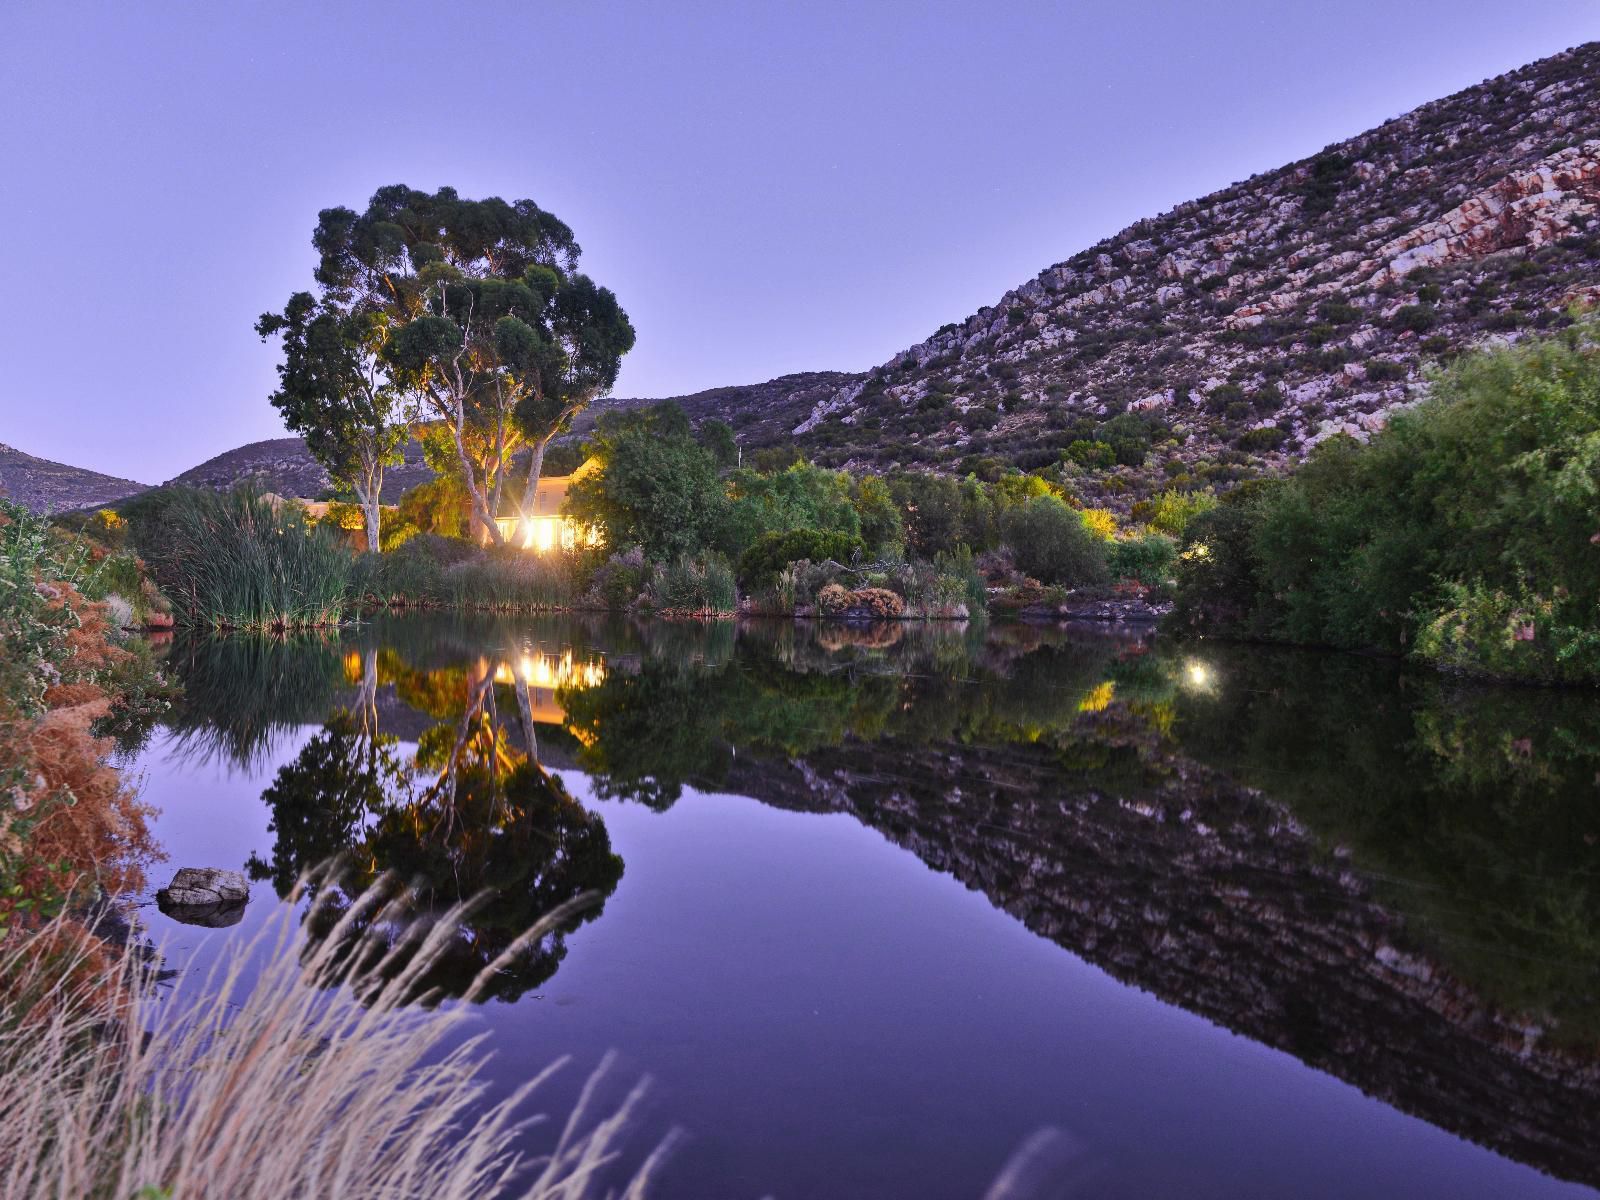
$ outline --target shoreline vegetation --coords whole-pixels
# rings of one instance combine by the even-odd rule
[[[594,533],[593,544],[541,553],[472,541],[470,514],[446,473],[408,495],[379,552],[357,552],[339,506],[314,521],[303,506],[243,488],[227,495],[168,487],[69,525],[149,613],[169,607],[176,622],[215,629],[277,632],[334,625],[361,611],[453,609],[505,613],[624,611],[678,620],[753,616],[850,622],[1007,619],[1157,621],[1180,633],[1385,654],[1465,677],[1551,686],[1600,683],[1600,533],[1592,512],[1600,495],[1600,356],[1593,322],[1580,322],[1554,336],[1481,348],[1430,374],[1427,393],[1364,443],[1342,434],[1324,440],[1294,474],[1247,480],[1220,496],[1175,490],[1133,507],[1139,521],[1079,506],[1060,478],[1012,471],[987,480],[911,472],[859,476],[778,458],[740,466],[730,429],[712,420],[696,429],[673,404],[603,415],[585,451],[594,465],[572,489],[562,515]]]
[[[547,1157],[533,1160],[513,1149],[532,1094],[562,1063],[501,1100],[489,1104],[481,1044],[457,1036],[469,1010],[462,1004],[415,1003],[419,983],[445,953],[472,900],[429,922],[417,922],[410,890],[380,878],[333,914],[332,936],[311,937],[304,904],[326,906],[335,891],[306,878],[251,940],[231,944],[194,993],[170,982],[160,949],[141,942],[111,900],[147,890],[146,869],[163,856],[148,830],[149,810],[112,760],[114,749],[139,745],[174,694],[141,638],[126,638],[114,587],[130,590],[129,562],[0,499],[0,1101],[8,1115],[0,1137],[4,1196],[71,1195],[96,1200],[166,1200],[195,1195],[269,1196],[343,1194],[584,1200],[614,1166],[645,1091],[642,1082],[614,1105],[598,1090],[606,1063],[589,1079]],[[478,973],[473,988],[492,989],[506,958],[570,917],[571,903],[548,912]],[[672,1134],[638,1164],[619,1196],[639,1200],[675,1140]]]
[[[592,544],[541,553],[472,541],[469,511],[447,473],[409,492],[379,551],[357,551],[345,508],[313,520],[305,506],[244,487],[224,494],[181,488],[153,489],[115,509],[55,522],[92,559],[120,621],[276,633],[335,625],[364,611],[453,609],[511,614],[624,611],[676,620],[769,617],[852,622],[1007,619],[1161,622],[1179,633],[1384,654],[1464,677],[1539,685],[1600,684],[1600,400],[1600,358],[1595,321],[1581,321],[1556,335],[1480,348],[1429,374],[1427,393],[1364,443],[1342,434],[1325,439],[1294,474],[1246,480],[1223,494],[1172,491],[1132,507],[1138,521],[1078,506],[1062,480],[1014,471],[986,480],[911,472],[858,476],[780,457],[740,466],[730,429],[713,420],[696,429],[673,404],[603,415],[584,451],[594,464],[570,492],[562,516],[593,532]]]
[[[1180,558],[1172,624],[1186,632],[1396,656],[1444,672],[1483,680],[1543,685],[1600,684],[1600,327],[1590,319],[1555,335],[1475,350],[1430,373],[1427,394],[1364,444],[1344,436],[1327,439],[1293,475],[1243,484],[1187,527]]]

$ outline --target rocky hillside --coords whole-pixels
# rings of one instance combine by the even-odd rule
[[[110,504],[145,489],[148,485],[35,457],[0,442],[0,492],[26,507],[41,512],[63,512]]]
[[[1058,264],[867,373],[811,372],[672,398],[695,420],[727,419],[747,449],[797,445],[825,464],[874,469],[916,465],[943,470],[1060,469],[1084,500],[1119,507],[1160,488],[1217,486],[1285,466],[1334,432],[1364,438],[1417,392],[1425,365],[1481,341],[1558,327],[1600,300],[1600,138],[1600,56],[1600,44],[1587,44],[1431,103],[1314,155],[1140,222]],[[225,487],[250,475],[283,494],[319,496],[328,481],[296,437],[243,446],[184,473],[175,481]],[[386,502],[431,475],[414,443],[383,489]],[[585,415],[578,438],[605,407],[637,407],[655,401],[612,398]]]
[[[724,420],[734,427],[742,444],[751,447],[765,447],[792,440],[794,427],[807,419],[817,406],[826,403],[841,390],[861,381],[865,376],[841,372],[821,371],[791,374],[758,384],[726,386],[663,399],[615,398],[602,401],[580,417],[574,434],[580,436],[591,427],[596,416],[609,409],[642,407],[668,400],[680,406],[696,424],[710,418]]]
[[[1591,306],[1600,293],[1600,143],[1600,44],[1588,44],[1439,100],[1297,162],[1144,220],[1054,266],[980,310],[837,388],[793,428],[798,441],[823,462],[877,467],[913,462],[966,471],[1009,462],[1032,470],[1067,459],[1078,491],[1111,501],[1161,485],[1220,483],[1284,463],[1336,431],[1364,437],[1412,393],[1424,363],[1481,340],[1560,326],[1570,305]]]
[[[168,483],[223,490],[249,480],[278,495],[314,499],[322,497],[331,490],[331,482],[325,469],[313,459],[301,437],[287,437],[251,443],[214,457],[182,473]],[[383,503],[396,503],[405,490],[433,478],[434,473],[424,462],[420,443],[411,439],[405,446],[403,465],[386,469],[382,491]]]

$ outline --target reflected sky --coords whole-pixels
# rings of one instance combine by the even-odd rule
[[[1380,663],[1039,628],[700,626],[411,618],[260,653],[212,643],[175,647],[172,660],[191,685],[186,709],[138,755],[172,865],[237,866],[285,854],[310,817],[348,810],[352,772],[384,749],[414,776],[333,830],[368,870],[428,867],[441,901],[520,864],[521,896],[546,903],[599,881],[603,902],[478,1014],[496,1049],[495,1084],[507,1089],[562,1052],[587,1069],[609,1050],[656,1081],[651,1134],[677,1124],[691,1134],[664,1180],[663,1195],[979,1196],[1016,1145],[1042,1126],[1067,1134],[1075,1196],[1579,1196],[1600,1174],[1600,1066],[1596,1060],[1592,779],[1600,765],[1600,720],[1587,698],[1456,690]],[[148,922],[199,961],[232,932],[168,927],[151,908]],[[250,678],[249,664],[296,682],[297,695]],[[262,879],[245,928],[263,913],[274,882]],[[304,784],[298,809],[284,804],[285,778]],[[516,854],[495,856],[497,840],[522,836]]]

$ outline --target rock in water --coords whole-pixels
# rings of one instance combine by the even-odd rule
[[[165,915],[184,923],[214,927],[233,925],[241,919],[249,894],[248,882],[240,872],[209,868],[180,868],[168,886],[157,893],[158,906]]]

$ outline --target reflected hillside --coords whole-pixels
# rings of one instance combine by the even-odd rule
[[[284,678],[303,680],[307,696],[240,708],[249,669],[279,670],[265,652],[229,650],[225,671],[192,647],[180,662],[208,665],[185,678],[191,713],[218,712],[214,726],[181,716],[184,737],[222,753],[249,752],[265,731],[311,724],[315,732],[267,790],[275,842],[254,868],[282,890],[307,866],[341,853],[350,870],[341,895],[388,872],[417,881],[417,905],[428,912],[488,888],[493,894],[430,987],[456,994],[542,912],[579,894],[609,895],[622,875],[602,822],[567,793],[551,768],[582,769],[600,794],[666,811],[690,789],[733,792],[796,811],[847,812],[1063,948],[1170,1002],[1318,1067],[1431,1122],[1564,1177],[1600,1183],[1600,909],[1600,700],[1582,695],[1462,688],[1349,656],[1170,645],[1146,636],[1040,628],[828,627],[777,621],[726,625],[406,620],[353,629],[337,644],[279,644]],[[539,985],[560,964],[565,931],[599,911],[591,907],[523,956],[499,981],[507,998]]]

